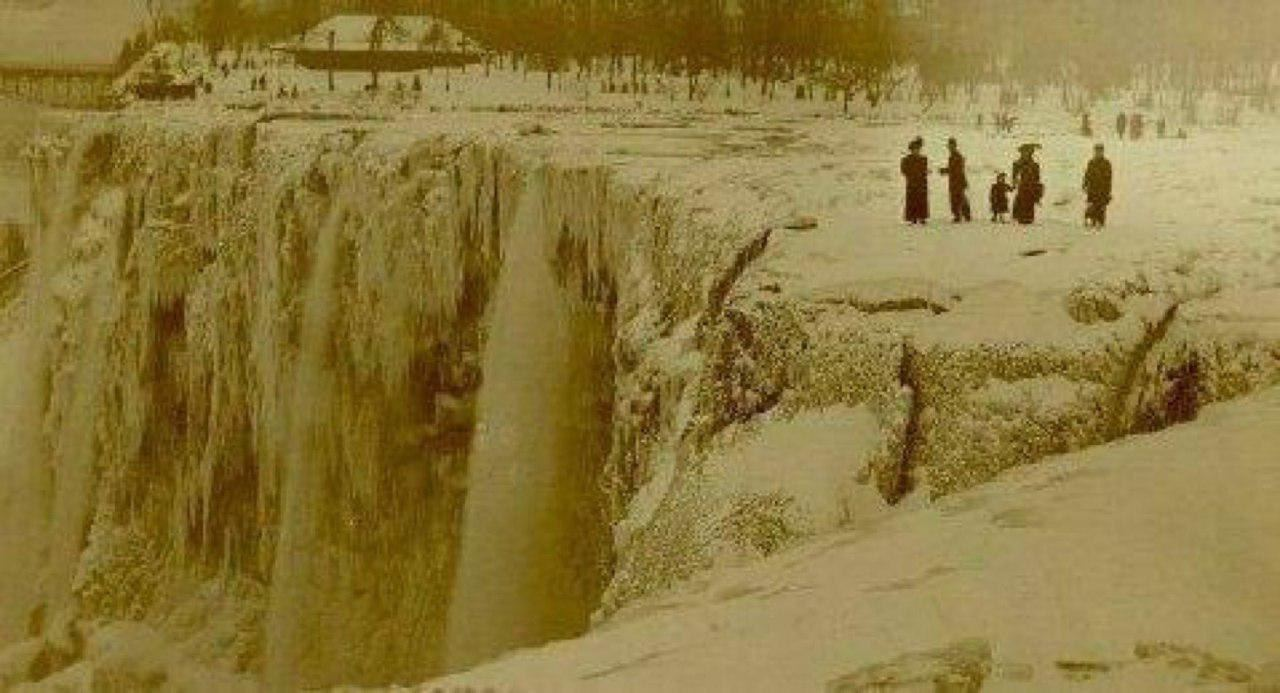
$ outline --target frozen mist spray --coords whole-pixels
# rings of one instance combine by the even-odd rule
[[[449,609],[443,662],[447,671],[463,670],[513,648],[536,645],[582,632],[589,608],[582,603],[573,557],[582,528],[576,527],[571,506],[579,501],[576,481],[584,429],[577,407],[583,364],[575,356],[572,309],[556,281],[545,218],[542,173],[533,171],[529,176],[503,247],[503,263],[491,305],[483,364],[484,379],[477,405],[478,427],[469,466],[467,495],[461,530],[458,565]]]
[[[81,193],[80,176],[92,138],[83,138],[69,153],[55,184],[56,196],[47,215],[41,215],[30,240],[31,258],[26,281],[23,327],[0,340],[0,493],[0,615],[0,645],[30,634],[33,613],[43,612],[45,619],[72,605],[72,585],[86,533],[95,478],[94,430],[102,403],[95,398],[104,372],[108,335],[102,317],[107,311],[113,276],[99,263],[63,286],[61,296],[54,290],[54,278],[71,253],[69,238],[102,237],[109,233],[100,220],[118,217],[124,199],[120,190],[104,197],[101,209],[78,216]],[[58,404],[64,425],[49,433],[45,427],[44,411],[54,379],[66,381],[73,395]],[[68,372],[54,372],[46,345],[56,338],[75,345],[76,367]],[[59,335],[60,305],[65,303],[83,315]]]
[[[334,406],[334,370],[329,366],[335,308],[339,245],[345,216],[344,206],[335,201],[320,231],[313,273],[307,285],[304,301],[299,353],[294,367],[284,473],[282,519],[274,569],[267,624],[266,684],[273,690],[293,690],[301,681],[299,667],[305,665],[305,640],[325,636],[306,627],[311,611],[325,607],[315,601],[315,574],[323,557],[318,525],[325,508],[317,507],[324,498],[322,488],[326,465],[335,458],[336,441],[326,423],[334,419],[324,408]]]

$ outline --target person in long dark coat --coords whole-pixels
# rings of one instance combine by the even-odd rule
[[[1118,136],[1118,139],[1123,140],[1125,139],[1126,132],[1129,120],[1128,114],[1122,112],[1117,116],[1116,123],[1116,128]]]
[[[909,145],[909,152],[901,161],[901,172],[906,181],[906,196],[904,208],[904,220],[912,224],[925,224],[929,217],[928,180],[929,173],[928,160],[920,152],[923,146],[923,140],[917,136]]]
[[[1085,214],[1086,225],[1094,227],[1105,227],[1107,218],[1107,209],[1112,199],[1112,164],[1105,158],[1103,145],[1097,144],[1094,149],[1094,155],[1087,167],[1083,182],[1083,189],[1086,195],[1088,204]]]
[[[1044,189],[1041,177],[1040,165],[1035,161],[1034,156],[1037,145],[1025,144],[1020,149],[1020,158],[1014,162],[1012,169],[1012,179],[1016,192],[1012,213],[1014,220],[1021,224],[1032,224],[1035,220],[1035,209],[1043,197]]]
[[[958,142],[951,137],[948,141],[949,158],[947,167],[940,169],[940,174],[948,177],[948,185],[950,205],[954,223],[967,222],[972,220],[971,208],[967,194],[968,184],[965,159],[958,149]]]

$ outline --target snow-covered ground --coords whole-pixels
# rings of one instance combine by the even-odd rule
[[[749,566],[715,572],[626,610],[583,639],[516,654],[467,674],[427,684],[422,690],[779,691],[931,690],[938,679],[987,680],[987,690],[1246,690],[1274,690],[1280,681],[1280,516],[1273,506],[1280,489],[1280,390],[1274,389],[1239,402],[1215,407],[1194,424],[1050,460],[924,508],[901,512],[854,530],[836,533]]]
[[[450,528],[414,514],[412,452],[445,409],[467,418],[477,380],[466,368],[546,369],[548,353],[482,355],[463,337],[450,396],[401,390],[420,341],[478,330],[465,290],[494,279],[509,237],[524,177],[540,175],[546,238],[562,287],[523,297],[530,306],[613,299],[606,341],[539,351],[609,354],[616,360],[609,468],[613,565],[594,629],[582,639],[513,655],[443,684],[535,690],[862,690],[878,682],[986,677],[996,686],[1051,688],[1081,679],[1111,690],[1268,681],[1280,656],[1276,425],[1280,415],[1280,196],[1280,124],[1257,115],[1239,129],[1190,128],[1189,139],[1103,140],[1118,174],[1109,228],[1085,231],[1080,180],[1093,144],[1047,94],[1008,137],[976,123],[992,106],[941,106],[917,118],[918,104],[894,102],[874,116],[841,117],[837,103],[761,99],[752,90],[686,104],[683,81],[652,82],[649,96],[598,93],[600,76],[547,86],[541,75],[480,69],[425,75],[425,92],[360,93],[367,75],[341,76],[338,94],[324,93],[323,76],[273,64],[234,72],[195,104],[146,104],[92,122],[65,164],[76,200],[45,181],[44,200],[86,216],[49,235],[42,267],[61,293],[38,297],[48,329],[30,344],[6,341],[7,354],[50,362],[62,395],[35,402],[70,450],[107,449],[113,490],[181,507],[194,527],[222,527],[227,554],[257,570],[232,573],[254,596],[198,593],[171,579],[180,610],[119,591],[112,570],[145,575],[153,564],[111,544],[115,527],[105,510],[94,517],[99,551],[77,570],[110,608],[152,609],[147,626],[55,623],[0,664],[59,650],[60,629],[89,633],[83,661],[57,675],[73,684],[97,670],[193,690],[209,680],[180,661],[261,675],[265,655],[310,657],[325,681],[400,677],[432,666],[396,633],[439,643],[442,633],[405,617],[404,603],[442,615],[417,547],[369,551],[355,527],[391,540]],[[933,224],[921,229],[902,225],[899,156],[917,134],[937,169],[952,135],[968,157],[976,223],[949,224],[943,178],[932,180]],[[263,569],[256,541],[276,530],[279,496],[317,458],[356,481],[307,497],[324,541],[303,535],[289,559]],[[1024,141],[1040,142],[1048,193],[1034,227],[987,223],[986,188]],[[150,399],[182,398],[209,450],[176,473],[175,490],[129,485],[145,432],[153,457],[186,452]],[[292,340],[291,327],[329,316],[349,381],[326,383],[325,339]],[[132,519],[127,529],[193,554],[206,549],[162,513]],[[150,333],[176,367],[154,377],[131,334]],[[293,419],[305,386],[328,391],[323,401],[360,403]],[[311,564],[308,540],[350,559],[338,567]],[[186,312],[179,331],[152,310],[176,299]],[[210,480],[253,466],[253,481],[223,488]],[[308,436],[308,426],[348,438],[325,449]],[[247,90],[250,74],[269,72],[269,95]],[[372,505],[368,497],[390,478],[392,502]],[[589,377],[570,372],[555,386],[571,391]],[[247,440],[267,451],[248,456],[227,441]],[[73,467],[93,474],[100,460],[79,457]],[[287,637],[263,629],[264,609]],[[1094,113],[1104,124],[1124,102]],[[90,410],[97,428],[72,424]],[[130,392],[125,408],[102,405]]]

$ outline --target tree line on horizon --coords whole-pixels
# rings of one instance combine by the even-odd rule
[[[288,39],[333,14],[431,15],[448,21],[489,48],[494,59],[553,75],[571,70],[600,76],[608,89],[642,91],[653,73],[685,77],[692,99],[704,78],[729,76],[770,96],[781,83],[798,82],[797,96],[814,97],[814,88],[847,100],[860,97],[873,106],[888,98],[910,74],[922,100],[947,100],[954,93],[993,83],[1017,87],[1059,86],[1076,90],[1085,101],[1114,89],[1177,90],[1191,96],[1214,89],[1253,97],[1260,107],[1274,107],[1273,90],[1280,77],[1280,3],[1249,0],[807,0],[257,0],[194,0],[188,24],[191,35],[215,52],[226,47]]]

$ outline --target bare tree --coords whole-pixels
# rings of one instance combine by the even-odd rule
[[[836,25],[834,55],[826,71],[825,80],[829,86],[842,94],[845,113],[854,95],[861,94],[870,106],[875,107],[891,96],[904,79],[899,70],[899,55],[894,20],[885,0],[864,0],[860,8],[845,15]]]
[[[409,35],[408,31],[400,25],[390,8],[384,3],[380,3],[368,36],[369,49],[372,54],[371,58],[373,66],[371,73],[371,88],[375,91],[380,88],[380,71],[377,64],[381,59],[380,53],[384,50],[388,39],[405,40]]]
[[[223,48],[242,38],[241,14],[238,0],[199,0],[194,10],[196,34],[205,46],[211,60],[215,61]]]

